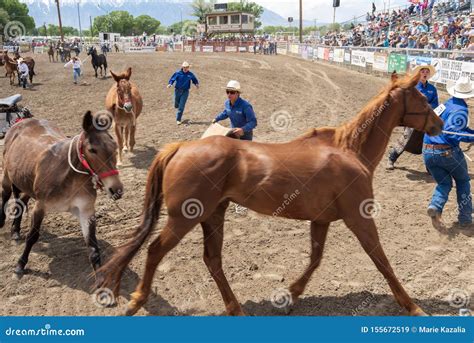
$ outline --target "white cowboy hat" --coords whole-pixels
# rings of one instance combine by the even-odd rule
[[[242,93],[241,86],[239,82],[234,80],[230,80],[232,81],[229,81],[226,87],[226,90],[236,91],[240,93]]]
[[[423,69],[428,69],[430,72],[430,77],[428,78],[432,78],[436,73],[436,69],[431,65],[427,64],[420,64],[422,65],[417,65],[413,70],[413,74],[417,74],[419,72]]]
[[[20,57],[17,61],[18,63],[19,64],[23,62],[24,60],[24,59]]]
[[[462,99],[466,99],[469,98],[474,97],[474,85],[472,81],[467,77],[461,77],[461,78],[456,81],[457,82],[450,80],[447,84],[447,89],[448,93],[454,97]]]
[[[192,66],[186,61],[184,61],[182,65],[183,68],[188,68]]]

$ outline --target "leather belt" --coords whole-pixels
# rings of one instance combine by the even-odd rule
[[[423,145],[424,149],[441,150],[443,150],[452,149],[453,147],[449,145],[439,145],[425,144]]]

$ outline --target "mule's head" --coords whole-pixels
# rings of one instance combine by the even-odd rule
[[[399,123],[400,126],[410,127],[422,132],[424,132],[431,136],[435,136],[441,133],[443,126],[443,122],[433,110],[428,102],[427,98],[415,88],[420,81],[420,73],[419,73],[399,79],[396,73],[392,74],[392,91],[395,97],[398,97],[399,105],[403,107],[403,109]]]
[[[115,141],[108,131],[112,123],[112,115],[109,113],[104,113],[100,112],[94,116],[89,110],[83,117],[83,124],[84,136],[82,149],[85,159],[89,164],[92,169],[99,177],[104,189],[112,199],[117,200],[121,198],[123,194],[123,185],[119,177],[117,169],[117,151],[118,147]]]
[[[87,55],[93,55],[95,51],[96,54],[96,52],[95,48],[96,47],[93,46],[89,47],[89,48],[87,52]]]
[[[116,75],[113,71],[109,71],[116,82],[117,86],[118,106],[123,109],[127,112],[131,112],[133,110],[132,95],[132,88],[130,80],[132,69],[129,67],[126,71]]]

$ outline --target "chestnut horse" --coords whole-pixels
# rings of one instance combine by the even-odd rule
[[[127,71],[117,75],[113,71],[109,71],[116,82],[110,89],[107,95],[105,105],[107,110],[113,115],[115,126],[115,131],[119,148],[119,154],[118,163],[122,165],[122,153],[129,150],[132,153],[135,145],[135,138],[137,119],[141,113],[143,105],[142,98],[136,85],[130,80],[132,69],[128,67]]]
[[[4,64],[6,72],[6,77],[9,77],[10,81],[10,85],[14,85],[15,81],[15,76],[18,72],[17,66],[18,68],[17,62],[9,57],[8,53],[5,51],[2,56],[2,60]]]
[[[204,236],[204,260],[222,295],[228,315],[245,315],[230,287],[222,269],[223,224],[226,209],[231,201],[262,214],[310,221],[311,245],[312,252],[309,265],[302,275],[289,288],[292,304],[302,294],[311,276],[320,263],[330,222],[343,219],[387,281],[398,303],[412,315],[424,315],[423,310],[413,302],[396,277],[382,248],[373,218],[365,212],[367,201],[373,201],[374,195],[372,185],[374,172],[385,152],[391,134],[396,125],[408,126],[435,136],[441,132],[443,122],[433,111],[422,94],[416,88],[420,74],[400,80],[393,80],[389,86],[366,105],[353,120],[337,128],[326,127],[313,130],[290,142],[281,144],[268,144],[236,140],[225,137],[210,137],[199,141],[171,144],[159,153],[149,171],[142,220],[131,241],[118,249],[107,263],[97,273],[98,286],[113,288],[114,293],[118,294],[121,276],[125,268],[155,227],[162,203],[166,205],[169,217],[166,225],[149,247],[144,276],[131,298],[126,313],[133,316],[147,300],[155,271],[162,258],[197,224],[201,224]]]
[[[5,225],[7,203],[12,193],[14,194],[16,211],[12,229],[12,239],[20,240],[21,217],[31,197],[36,200],[32,215],[30,231],[27,235],[24,251],[17,264],[15,272],[20,278],[24,273],[30,251],[39,238],[41,224],[46,212],[70,212],[80,220],[81,229],[89,249],[89,259],[95,271],[100,265],[100,253],[96,238],[95,202],[98,188],[105,189],[109,196],[116,200],[122,196],[123,188],[116,167],[116,144],[111,135],[105,130],[101,130],[95,122],[95,118],[89,110],[83,118],[83,132],[71,139],[66,137],[57,127],[44,120],[26,119],[14,125],[6,134],[3,163],[4,175],[2,183],[2,192],[0,220],[0,228]]]

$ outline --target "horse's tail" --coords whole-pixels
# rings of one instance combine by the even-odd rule
[[[143,211],[141,224],[132,235],[130,241],[124,245],[118,248],[109,261],[97,271],[97,287],[116,287],[120,281],[123,271],[142,246],[149,235],[150,235],[158,220],[161,208],[163,198],[162,183],[165,169],[169,162],[178,151],[182,144],[181,142],[167,145],[158,155],[155,159],[148,173]]]

